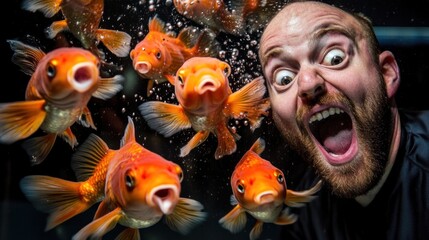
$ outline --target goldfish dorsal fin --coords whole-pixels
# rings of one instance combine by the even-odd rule
[[[21,69],[21,71],[28,75],[32,75],[36,69],[40,60],[46,55],[42,50],[23,43],[19,41],[13,40],[7,40],[7,41],[10,45],[11,49],[15,52],[14,53],[12,57],[12,62],[19,66]]]
[[[166,137],[169,137],[182,130],[187,129],[191,127],[191,123],[187,116],[183,110],[183,108],[177,105],[165,103],[157,101],[149,101],[140,105],[139,109],[142,115],[150,127]]]
[[[250,127],[252,131],[260,126],[262,118],[262,115],[268,115],[267,111],[270,107],[270,102],[263,98],[266,92],[266,88],[264,84],[264,80],[263,77],[258,77],[247,84],[239,90],[231,94],[228,99],[227,107],[224,111],[224,113],[236,119],[243,118],[243,114],[250,122]]]
[[[121,140],[121,147],[122,147],[128,143],[133,142],[135,142],[135,127],[132,118],[128,116],[128,124],[127,124],[123,138]]]
[[[212,30],[208,29],[204,29],[203,31],[198,38],[196,43],[193,49],[195,53],[199,56],[216,57],[218,56],[221,49],[219,42],[215,39],[216,35]]]
[[[245,226],[247,221],[245,210],[242,209],[240,205],[236,205],[231,211],[219,220],[219,223],[226,229],[233,233],[237,233],[241,231]]]
[[[105,29],[98,29],[97,32],[97,39],[103,43],[112,53],[119,57],[124,57],[128,56],[131,48],[130,44],[131,42],[131,37],[128,33],[121,31]]]
[[[184,157],[190,153],[190,151],[199,145],[206,140],[210,133],[210,131],[199,131],[189,140],[187,144],[180,149],[180,157]]]
[[[265,223],[261,222],[263,221],[257,220],[249,235],[250,236],[250,240],[255,240],[259,238],[261,234],[263,229],[263,224]]]
[[[71,240],[89,239],[90,236],[92,240],[93,239],[99,239],[115,227],[116,225],[124,215],[123,211],[119,208],[119,207],[99,218],[94,220],[83,228],[71,238],[73,239]]]
[[[250,149],[252,151],[259,155],[264,151],[265,147],[265,140],[261,138],[258,138],[255,142]]]
[[[93,175],[95,169],[98,165],[101,160],[108,153],[109,149],[106,143],[99,137],[95,134],[91,133],[85,141],[85,142],[80,145],[76,152],[72,155],[71,162],[71,166],[76,175],[77,181],[84,181]]]
[[[80,183],[65,180],[48,176],[34,175],[24,177],[20,182],[20,188],[29,201],[39,210],[43,212],[49,213],[49,215],[45,230],[47,231],[53,228],[76,215],[84,211],[90,207],[93,203],[81,201],[81,196],[78,191]]]
[[[166,223],[172,230],[177,231],[183,234],[187,234],[193,227],[202,222],[206,219],[208,213],[202,212],[204,206],[197,201],[192,199],[184,198],[180,198],[172,214],[164,216]]]
[[[45,17],[49,18],[54,16],[60,9],[61,8],[61,4],[63,0],[25,0],[22,4],[22,8],[28,11],[35,12],[39,10],[44,13]]]
[[[274,223],[278,225],[288,225],[294,223],[298,218],[298,216],[290,213],[289,208],[285,208],[281,213],[279,217],[278,217]]]
[[[48,135],[37,137],[35,137],[27,140],[23,142],[22,146],[30,157],[31,164],[34,165],[41,164],[47,156],[51,150],[55,142],[57,134],[46,134]]]
[[[185,28],[184,28],[180,31],[178,37],[177,35],[177,39],[181,41],[186,47],[190,48],[194,46],[199,38],[200,35],[198,29],[197,29],[194,27],[187,27]]]
[[[99,84],[97,90],[91,95],[94,97],[105,100],[112,98],[116,94],[123,89],[122,81],[123,83],[124,79],[125,78],[121,75],[117,75],[111,78],[100,78]]]
[[[45,105],[45,100],[37,100],[35,101],[25,101],[9,103],[4,103],[0,104],[0,143],[9,144],[14,142],[28,137],[32,134],[37,131],[44,120],[47,113],[43,109],[44,103]]]
[[[316,194],[321,188],[322,186],[322,182],[320,179],[317,184],[310,189],[303,191],[299,192],[293,191],[288,189],[286,197],[285,204],[292,207],[300,207],[304,206],[304,203],[307,203],[313,200],[313,199],[317,197],[312,195]]]
[[[166,33],[165,28],[165,23],[157,16],[156,16],[152,19],[150,19],[149,24],[149,32],[152,31],[164,33]]]

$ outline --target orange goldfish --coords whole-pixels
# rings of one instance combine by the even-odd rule
[[[124,32],[115,30],[101,29],[99,27],[103,12],[104,6],[104,0],[24,0],[22,5],[23,9],[33,12],[39,11],[43,12],[46,17],[53,17],[60,9],[65,19],[59,21],[53,22],[46,32],[49,38],[54,38],[60,31],[70,31],[81,43],[84,48],[88,49],[96,55],[100,57],[100,52],[97,47],[98,43],[101,41],[108,50],[120,57],[126,57],[130,50],[130,46],[131,36]]]
[[[177,71],[174,85],[175,87],[175,92],[179,105],[172,104],[155,101],[146,102],[139,106],[142,115],[145,119],[150,127],[166,137],[169,137],[178,132],[191,127],[197,132],[194,136],[181,150],[180,157],[185,156],[207,138],[211,132],[218,138],[218,145],[215,154],[215,158],[218,159],[225,155],[232,154],[236,149],[236,141],[240,138],[238,134],[232,132],[227,126],[228,120],[232,118],[239,119],[247,118],[250,123],[250,127],[252,131],[259,127],[270,106],[268,98],[263,98],[266,91],[263,78],[260,77],[252,81],[239,90],[233,93],[229,85],[228,77],[232,71],[229,64],[216,58],[208,57],[193,57],[185,62]]]
[[[11,60],[19,66],[23,72],[31,76],[26,91],[26,101],[0,104],[0,143],[9,144],[28,137],[40,129],[45,131],[47,135],[25,140],[23,147],[32,158],[32,164],[39,164],[45,159],[54,144],[57,134],[73,147],[77,145],[77,140],[69,127],[77,121],[86,127],[95,128],[87,103],[92,96],[102,99],[110,98],[122,89],[121,81],[123,81],[123,77],[119,75],[112,78],[100,78],[99,73],[99,59],[89,51],[79,48],[58,48],[46,54],[41,50],[14,40],[8,40],[14,54]]]
[[[174,75],[180,66],[188,59],[194,56],[214,56],[218,55],[220,48],[218,43],[216,42],[215,37],[211,32],[203,31],[200,35],[196,28],[190,27],[182,29],[176,38],[175,32],[167,31],[164,22],[157,17],[149,20],[149,32],[142,41],[140,41],[130,53],[134,68],[141,77],[149,79],[148,86],[148,95],[153,86],[153,82],[160,83],[168,81],[174,85]]]
[[[198,1],[192,0],[173,0],[174,6],[179,13],[189,19],[197,23],[208,27],[217,33],[222,31],[234,35],[244,35],[247,29],[251,31],[263,28],[276,11],[280,9],[281,5],[279,0],[239,0],[229,1],[228,6],[224,0],[202,0]]]
[[[219,223],[225,228],[234,233],[241,231],[245,226],[247,221],[246,212],[257,220],[250,233],[250,240],[258,239],[262,231],[263,223],[272,223],[280,225],[292,224],[297,220],[297,216],[289,213],[288,208],[284,208],[284,204],[291,207],[300,207],[315,198],[314,194],[320,190],[322,184],[321,180],[311,189],[301,192],[297,192],[287,189],[285,179],[283,172],[274,166],[268,161],[259,157],[265,147],[265,141],[259,138],[237,164],[231,178],[231,185],[233,193],[231,204],[236,205],[229,213],[219,220]]]
[[[68,181],[53,177],[36,175],[24,177],[20,182],[23,193],[38,209],[50,213],[46,229],[48,230],[84,211],[97,202],[101,201],[93,221],[79,231],[72,239],[86,239],[90,236],[96,238],[100,238],[115,227],[117,223],[128,227],[121,235],[128,234],[139,236],[138,229],[150,227],[155,224],[165,215],[167,225],[172,229],[185,234],[195,225],[205,220],[206,213],[201,211],[204,207],[195,200],[179,197],[181,190],[182,170],[180,166],[145,148],[135,141],[135,130],[133,120],[128,116],[128,124],[121,142],[121,147],[117,150],[111,150],[104,141],[94,134],[90,135],[73,156],[72,161],[72,166],[79,182]]]

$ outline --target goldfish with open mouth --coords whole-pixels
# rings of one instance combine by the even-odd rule
[[[262,232],[264,223],[273,223],[279,225],[293,224],[297,219],[297,215],[289,213],[289,209],[283,206],[297,207],[301,207],[315,198],[314,194],[318,192],[322,185],[321,180],[309,190],[298,192],[287,189],[285,176],[281,170],[274,166],[267,160],[260,157],[265,148],[265,141],[260,137],[243,156],[236,166],[231,177],[231,186],[233,193],[231,200],[231,204],[236,206],[232,210],[219,220],[219,223],[225,228],[234,233],[241,231],[245,226],[247,221],[246,213],[255,218],[256,222],[250,233],[250,239],[253,240],[259,238]]]
[[[212,32],[206,30],[200,31],[194,27],[187,27],[181,30],[177,36],[175,32],[167,31],[165,24],[162,20],[155,16],[154,18],[149,21],[149,32],[134,48],[130,53],[130,57],[132,60],[133,66],[136,71],[141,77],[149,79],[147,90],[147,95],[149,95],[154,83],[162,83],[168,81],[174,85],[174,75],[180,66],[188,59],[195,56],[218,56],[220,47]]]
[[[180,157],[188,155],[190,151],[206,140],[211,132],[218,138],[218,145],[215,154],[215,159],[219,159],[223,156],[236,152],[236,142],[241,136],[229,129],[227,123],[231,118],[248,120],[252,131],[259,127],[270,106],[269,98],[263,98],[266,91],[263,77],[258,77],[237,91],[233,93],[229,85],[228,77],[232,71],[229,64],[216,58],[210,57],[193,57],[186,61],[177,71],[174,84],[176,97],[178,101],[178,105],[155,101],[149,101],[139,105],[139,110],[150,127],[166,137],[169,137],[178,132],[192,127],[197,133],[193,137],[181,150]]]
[[[86,127],[96,128],[87,105],[92,96],[104,100],[109,99],[122,89],[123,76],[119,75],[109,78],[100,78],[99,73],[100,60],[89,51],[81,48],[58,48],[47,53],[39,49],[15,40],[7,40],[14,53],[11,61],[18,65],[25,74],[32,76],[27,86],[25,101],[0,104],[0,143],[9,144],[27,138],[39,129],[44,131],[47,135],[24,140],[23,147],[31,158],[31,164],[39,164],[46,158],[54,144],[58,135],[73,147],[77,145],[76,138],[70,128],[76,121]]]
[[[49,38],[54,38],[60,31],[69,31],[78,39],[79,39],[83,47],[89,50],[97,56],[101,57],[100,50],[96,47],[101,40],[105,47],[118,57],[126,57],[130,50],[131,36],[123,31],[104,29],[99,28],[104,8],[104,0],[24,0],[22,5],[23,9],[33,12],[39,11],[43,12],[46,17],[52,17],[61,10],[62,14],[65,19],[63,20],[53,22],[50,27],[47,28],[46,32]]]
[[[24,177],[19,184],[25,196],[40,210],[50,213],[46,229],[49,230],[76,215],[84,211],[94,204],[101,201],[92,222],[87,225],[74,235],[72,239],[100,238],[114,228],[117,223],[127,227],[119,236],[136,236],[131,239],[139,239],[139,229],[149,227],[157,223],[163,216],[170,228],[181,233],[185,234],[198,224],[205,220],[206,216],[202,204],[195,200],[180,197],[183,172],[180,166],[145,148],[135,141],[135,128],[132,119],[128,116],[128,122],[119,150],[111,150],[104,141],[92,133],[72,157],[72,166],[79,182],[68,181],[48,176],[35,175]]]

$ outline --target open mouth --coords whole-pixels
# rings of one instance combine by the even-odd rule
[[[312,115],[309,121],[309,129],[328,160],[332,164],[340,164],[345,163],[351,160],[351,155],[356,151],[355,142],[354,131],[351,117],[343,110],[337,107],[332,107],[316,113]]]

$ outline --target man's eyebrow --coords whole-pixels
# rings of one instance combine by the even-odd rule
[[[261,61],[263,68],[267,62],[270,58],[276,57],[282,54],[282,48],[278,47],[274,47],[276,48],[269,49],[268,52],[263,55],[262,56]]]
[[[319,42],[322,37],[329,33],[333,33],[333,32],[341,34],[347,37],[348,38],[356,45],[356,33],[350,29],[342,27],[338,25],[329,23],[325,23],[316,27],[314,32],[310,35],[309,40],[309,45],[310,49],[316,49]]]

